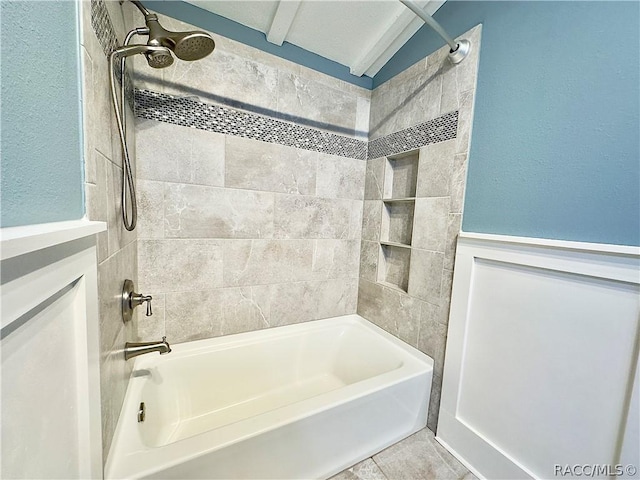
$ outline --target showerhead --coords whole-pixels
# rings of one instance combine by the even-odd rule
[[[149,29],[149,36],[148,45],[159,46],[163,46],[172,50],[179,59],[187,61],[193,61],[201,59],[210,54],[215,49],[215,44],[213,40],[207,33],[199,31],[179,32],[172,32],[167,30],[161,26],[155,14],[149,14],[145,16],[146,25]]]
[[[112,54],[122,58],[137,54],[144,54],[149,65],[154,68],[164,68],[170,66],[174,60],[170,50],[166,46],[146,45],[130,45],[117,48]]]
[[[194,31],[192,32],[186,32],[174,35],[175,45],[173,49],[176,56],[182,60],[189,61],[194,61],[203,58],[211,53],[215,49],[215,44],[212,38],[204,32]]]
[[[173,64],[174,60],[173,57],[169,51],[152,52],[145,54],[148,63],[150,67],[159,69],[168,67]]]

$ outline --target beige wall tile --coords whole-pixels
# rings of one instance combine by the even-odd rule
[[[220,241],[208,239],[167,239],[163,240],[140,240],[138,253],[139,257],[139,287],[141,291],[165,293],[208,290],[222,286],[222,247]]]
[[[317,239],[321,238],[344,239],[359,238],[360,224],[361,218],[357,209],[362,202],[345,199],[330,199],[314,197],[275,194],[274,233],[274,238],[302,238]]]
[[[224,167],[225,153],[224,136],[219,134],[182,126],[150,120],[138,119],[136,132],[137,174],[140,179],[182,183],[189,183],[214,186],[222,186],[224,182]]]
[[[268,327],[270,326],[271,305],[272,299],[271,295],[272,289],[272,285],[259,285],[255,286],[232,288],[225,288],[223,291],[223,320],[220,333],[224,335],[256,330]]]
[[[462,214],[449,214],[448,217],[445,250],[445,258],[444,269],[453,270],[458,236],[461,230]]]
[[[214,54],[196,62],[176,62],[170,67],[163,69],[165,93],[181,96],[196,96],[204,101],[243,108],[256,109],[267,109],[274,113],[277,109],[278,95],[278,71],[260,62],[245,58],[217,47]]]
[[[428,145],[420,150],[420,156],[417,187],[416,192],[416,197],[434,197],[449,196],[452,176],[455,152],[456,140],[452,139],[447,141]]]
[[[377,200],[368,200],[364,201],[363,210],[362,233],[362,238],[363,240],[380,242],[382,211],[382,202]]]
[[[313,278],[318,279],[347,278],[357,278],[359,266],[360,240],[347,240],[319,239],[314,241],[312,268]]]
[[[364,196],[365,200],[378,200],[383,198],[384,180],[384,171],[386,162],[386,158],[379,158],[377,159],[369,160],[366,162],[365,185],[365,192]]]
[[[312,273],[312,259],[314,242],[310,240],[235,240],[224,242],[224,272],[223,277],[225,286],[263,285],[264,284],[294,282],[311,279]]]
[[[444,253],[447,239],[449,216],[449,197],[432,197],[428,198],[416,198],[415,207],[412,247]]]
[[[316,175],[317,153],[271,143],[231,136],[226,136],[226,147],[225,186],[229,187],[294,194],[309,195],[314,195],[316,190]]]
[[[458,110],[459,106],[458,97],[459,99],[458,82],[457,76],[459,71],[458,65],[448,64],[442,64],[442,93],[440,105],[440,115]]]
[[[364,317],[411,345],[416,346],[418,334],[421,303],[420,301],[406,294],[379,284],[360,279],[359,287],[357,312]]]
[[[142,180],[137,180],[138,223],[137,227],[138,237],[142,239],[160,239],[164,238],[164,182]]]
[[[225,135],[193,128],[182,127],[187,129],[186,136],[190,142],[191,149],[190,162],[188,166],[190,173],[190,179],[187,183],[192,183],[201,185],[218,186],[224,186],[225,164]]]
[[[122,179],[122,169],[111,162],[106,162],[107,202],[107,222],[108,244],[108,254],[113,255],[137,238],[137,231],[127,231],[124,227],[122,217],[121,197]]]
[[[337,278],[316,282],[312,282],[312,286],[316,300],[314,319],[330,318],[332,317],[355,313],[357,309],[358,281],[357,278]]]
[[[360,269],[359,273],[360,277],[371,282],[375,282],[377,279],[377,273],[378,261],[380,253],[380,247],[378,242],[374,242],[363,240],[361,241],[360,260]]]
[[[126,365],[123,357],[122,350],[125,340],[124,330],[121,330],[113,345],[101,356],[100,375],[100,387],[102,422],[102,438],[103,462],[106,461],[111,443],[116,427],[129,378],[128,366]]]
[[[165,293],[166,302],[165,309],[166,339],[171,343],[179,343],[217,336],[221,335],[224,311],[224,292],[222,288],[207,290],[194,290],[178,292]]]
[[[434,375],[432,380],[431,395],[429,401],[427,424],[427,427],[431,430],[435,432],[437,428],[437,426],[439,415],[439,411],[441,396],[442,381],[442,377]]]
[[[370,116],[370,105],[371,101],[370,96],[359,96],[355,99],[357,103],[356,108],[356,113],[355,136],[362,140],[368,140],[368,135]]]
[[[463,206],[467,172],[467,154],[458,154],[454,156],[453,170],[451,178],[450,199],[450,212],[455,213],[462,213]]]
[[[467,91],[461,93],[459,96],[459,107],[458,126],[456,140],[456,153],[464,153],[469,151],[472,126],[473,113],[474,91]]]
[[[333,198],[345,198],[362,200],[364,196],[364,190],[366,161],[325,154],[318,154],[316,195],[320,197]]]
[[[273,194],[253,191],[191,185],[166,183],[164,194],[165,238],[268,238],[273,236],[273,218],[274,206]]]
[[[325,129],[334,133],[346,135],[354,135],[356,128],[357,101],[355,96],[319,83],[282,70],[278,77],[278,94],[277,109],[280,114],[288,115],[300,122],[312,127]]]
[[[418,342],[417,344],[419,349],[434,359],[439,358],[443,355],[446,342],[447,330],[447,322],[441,322],[443,310],[441,307],[424,302],[421,309]]]
[[[272,326],[280,326],[294,324],[316,319],[317,309],[317,296],[314,290],[315,285],[311,282],[298,282],[296,283],[284,283],[272,285],[271,318],[270,322]]]
[[[354,278],[339,278],[318,281],[289,283],[272,285],[271,310],[271,326],[279,326],[349,314],[356,312],[358,280]]]
[[[444,254],[424,250],[412,249],[408,293],[412,296],[436,305],[441,305],[441,279],[443,271],[444,259]]]

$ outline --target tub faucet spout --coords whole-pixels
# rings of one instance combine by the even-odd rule
[[[137,356],[157,351],[161,354],[167,354],[171,352],[170,346],[163,335],[161,342],[126,342],[125,345],[124,352],[125,360],[128,360]]]

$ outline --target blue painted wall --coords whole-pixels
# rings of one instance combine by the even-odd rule
[[[2,21],[1,34],[1,94],[2,98],[1,119],[1,167],[0,226],[4,227],[76,219],[84,215],[80,99],[78,22],[75,2],[63,1],[14,1],[2,0],[0,4]]]
[[[464,231],[640,246],[640,2],[463,2],[449,1],[433,16],[453,35],[459,35],[479,23],[483,23],[482,42],[463,226]],[[441,46],[443,42],[432,32],[423,27],[374,78],[375,86],[382,83]]]

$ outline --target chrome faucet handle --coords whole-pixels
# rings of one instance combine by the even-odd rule
[[[134,293],[131,299],[131,302],[133,307],[140,305],[145,302],[147,303],[146,316],[152,316],[152,311],[151,306],[152,296],[139,294]]]
[[[151,306],[152,296],[135,293],[134,288],[134,283],[130,280],[125,280],[123,288],[122,299],[122,312],[123,320],[125,323],[132,319],[133,309],[145,302],[147,303],[146,316],[152,316],[152,310]]]

